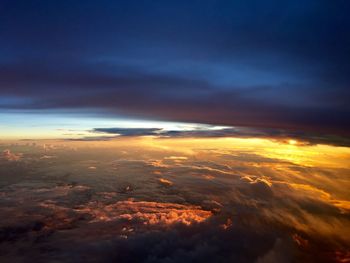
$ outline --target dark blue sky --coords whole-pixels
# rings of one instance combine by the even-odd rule
[[[46,109],[55,110],[70,109],[97,112],[103,116],[124,116],[160,120],[199,122],[213,124],[281,128],[330,132],[345,134],[349,132],[350,106],[349,100],[350,66],[350,2],[345,0],[285,1],[129,1],[32,1],[0,0],[0,112],[15,109],[23,112]]]

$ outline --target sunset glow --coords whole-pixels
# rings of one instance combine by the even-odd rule
[[[350,263],[350,63],[350,1],[298,0],[277,1],[273,0],[186,0],[70,1],[0,0],[0,263]]]

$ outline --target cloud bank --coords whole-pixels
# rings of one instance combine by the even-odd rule
[[[287,143],[292,139],[298,144],[303,145],[323,144],[339,146],[350,146],[350,141],[347,136],[340,136],[324,133],[316,133],[296,131],[295,132],[286,130],[276,129],[271,129],[239,127],[217,128],[213,125],[190,130],[167,130],[160,128],[95,128],[89,132],[105,134],[105,136],[90,136],[72,140],[92,141],[95,140],[111,140],[120,136],[154,136],[162,138],[218,138],[222,137],[243,138],[262,138],[281,141]],[[117,137],[110,136],[114,134]]]

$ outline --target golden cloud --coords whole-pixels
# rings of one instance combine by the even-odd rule
[[[122,219],[130,221],[139,221],[146,225],[153,225],[157,224],[164,225],[169,225],[179,223],[187,225],[202,222],[212,216],[212,212],[201,209],[199,206],[177,204],[173,203],[165,203],[141,201],[134,201],[131,200],[127,201],[121,201],[108,205],[92,202],[87,206],[80,209],[80,212],[86,212],[93,215],[95,219],[91,222],[110,221]]]
[[[22,156],[22,154],[16,154],[12,153],[9,149],[5,149],[2,153],[1,158],[6,160],[9,161],[18,161]]]

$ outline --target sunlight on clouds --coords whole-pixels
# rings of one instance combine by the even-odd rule
[[[100,205],[92,204],[80,212],[86,211],[93,214],[95,219],[91,222],[108,221],[123,219],[130,221],[140,221],[144,224],[148,224],[152,225],[157,224],[169,225],[179,223],[187,225],[204,221],[212,215],[211,211],[206,211],[194,206],[190,206],[168,203],[145,202],[125,201],[120,201],[115,204],[107,205]]]
[[[350,168],[350,148],[344,147],[337,147],[325,145],[297,145],[297,143],[290,144],[274,140],[251,138],[225,138],[203,139],[163,139],[148,138],[144,139],[144,144],[162,149],[169,149],[188,154],[195,154],[197,149],[216,148],[223,151],[228,150],[242,151],[249,152],[268,157],[288,161],[306,166],[329,167],[339,167]]]
[[[66,238],[87,248],[91,243],[130,241],[140,242],[144,236],[151,235],[162,240],[174,234],[185,240],[198,236],[214,249],[218,241],[231,247],[241,243],[242,238],[249,244],[256,242],[257,249],[266,249],[255,254],[267,259],[281,243],[289,248],[297,247],[299,252],[315,254],[314,250],[325,250],[326,258],[346,258],[346,246],[349,242],[350,184],[349,170],[350,148],[316,144],[290,143],[289,139],[237,138],[176,138],[149,136],[120,136],[110,140],[81,141],[72,140],[3,141],[0,147],[0,169],[1,187],[0,211],[3,216],[0,220],[0,228],[5,229],[5,244],[11,244],[28,236],[42,239],[53,247],[66,248]],[[266,238],[270,243],[269,247],[265,247]]]
[[[184,131],[200,129],[215,130],[225,128],[224,126],[216,126],[192,123],[173,122],[132,119],[113,117],[106,117],[104,118],[90,114],[85,115],[78,112],[71,111],[53,112],[48,111],[46,112],[32,110],[27,112],[8,111],[4,113],[0,113],[0,138],[5,140],[14,139],[76,139],[85,137],[92,138],[97,136],[101,136],[101,133],[93,132],[93,128],[100,127],[139,128],[158,128],[166,130],[180,131]],[[109,136],[114,137],[111,133]]]

